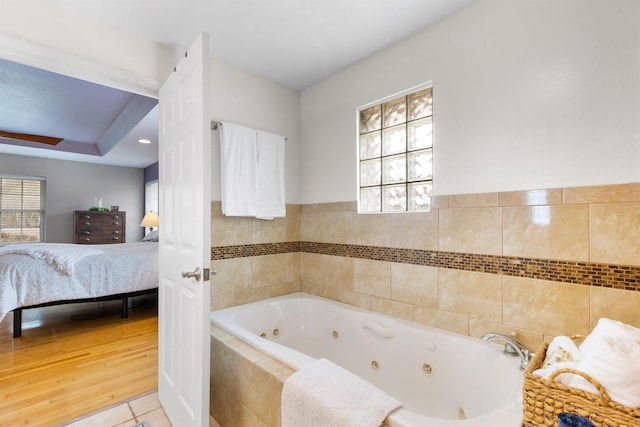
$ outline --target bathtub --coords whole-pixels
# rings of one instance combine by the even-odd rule
[[[363,378],[402,402],[403,406],[386,418],[389,427],[518,427],[522,425],[522,392],[523,378],[517,359],[502,355],[501,346],[486,343],[481,340],[433,328],[304,293],[296,293],[211,312],[212,323],[295,369],[299,369],[318,358],[325,358]]]

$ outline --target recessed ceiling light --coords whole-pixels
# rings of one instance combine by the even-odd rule
[[[139,139],[138,142],[144,144],[150,144],[152,141],[148,139]]]

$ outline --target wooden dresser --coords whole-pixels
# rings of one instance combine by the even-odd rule
[[[79,244],[101,244],[126,243],[126,212],[74,211],[74,243]]]

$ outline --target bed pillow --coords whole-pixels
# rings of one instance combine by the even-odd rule
[[[159,240],[159,229],[156,229],[145,235],[141,241],[146,242],[158,242]]]

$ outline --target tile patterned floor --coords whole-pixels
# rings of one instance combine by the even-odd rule
[[[59,425],[59,427],[131,427],[146,420],[150,427],[173,427],[162,407],[158,399],[158,393],[154,392],[114,406]],[[220,427],[216,421],[210,418],[210,427]]]
[[[60,426],[71,427],[129,427],[146,420],[151,427],[172,427],[170,422],[160,404],[157,392],[151,393],[97,412],[78,419],[73,420]]]

